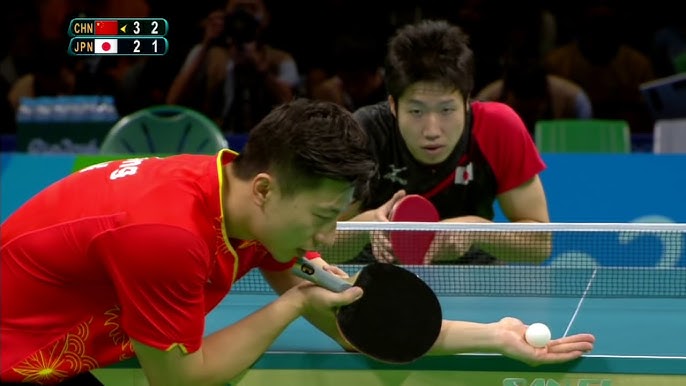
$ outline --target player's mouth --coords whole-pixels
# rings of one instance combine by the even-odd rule
[[[439,153],[443,150],[444,146],[438,145],[432,145],[428,146],[423,146],[422,149],[428,153],[431,154],[435,154]]]

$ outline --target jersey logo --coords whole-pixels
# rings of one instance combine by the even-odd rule
[[[407,167],[396,168],[395,165],[390,165],[391,171],[383,175],[383,178],[390,180],[392,182],[398,183],[402,185],[407,185],[407,180],[399,176],[399,173],[403,172],[407,170]]]
[[[459,185],[468,185],[470,181],[472,181],[474,177],[473,172],[473,165],[470,161],[466,166],[459,166],[455,169],[455,173],[454,184]]]

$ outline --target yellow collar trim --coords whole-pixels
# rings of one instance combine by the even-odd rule
[[[219,188],[220,214],[220,221],[223,240],[227,248],[234,257],[234,265],[232,283],[235,283],[239,265],[238,255],[230,243],[226,228],[225,221],[226,215],[224,212],[224,188],[227,182],[225,181],[224,174],[224,166],[222,162],[224,154],[230,153],[236,157],[237,153],[229,149],[223,149],[218,154],[216,160]]]

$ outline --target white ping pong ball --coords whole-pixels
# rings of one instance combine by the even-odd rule
[[[539,348],[544,347],[550,342],[551,338],[551,331],[545,324],[541,323],[532,323],[527,329],[525,333],[525,339],[531,346]]]

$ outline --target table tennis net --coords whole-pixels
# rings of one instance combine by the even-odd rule
[[[566,223],[532,224],[498,223],[489,224],[340,222],[338,226],[336,245],[321,250],[324,259],[339,266],[352,275],[385,251],[384,256],[394,258],[390,248],[371,248],[368,242],[370,233],[377,239],[393,231],[436,232],[428,253],[430,257],[435,255],[438,259],[430,264],[403,265],[424,279],[439,296],[567,296],[608,297],[686,297],[686,224],[598,224]],[[258,270],[253,270],[235,284],[233,292],[260,293],[273,291],[264,281]],[[405,232],[401,242],[413,243],[412,233]]]

